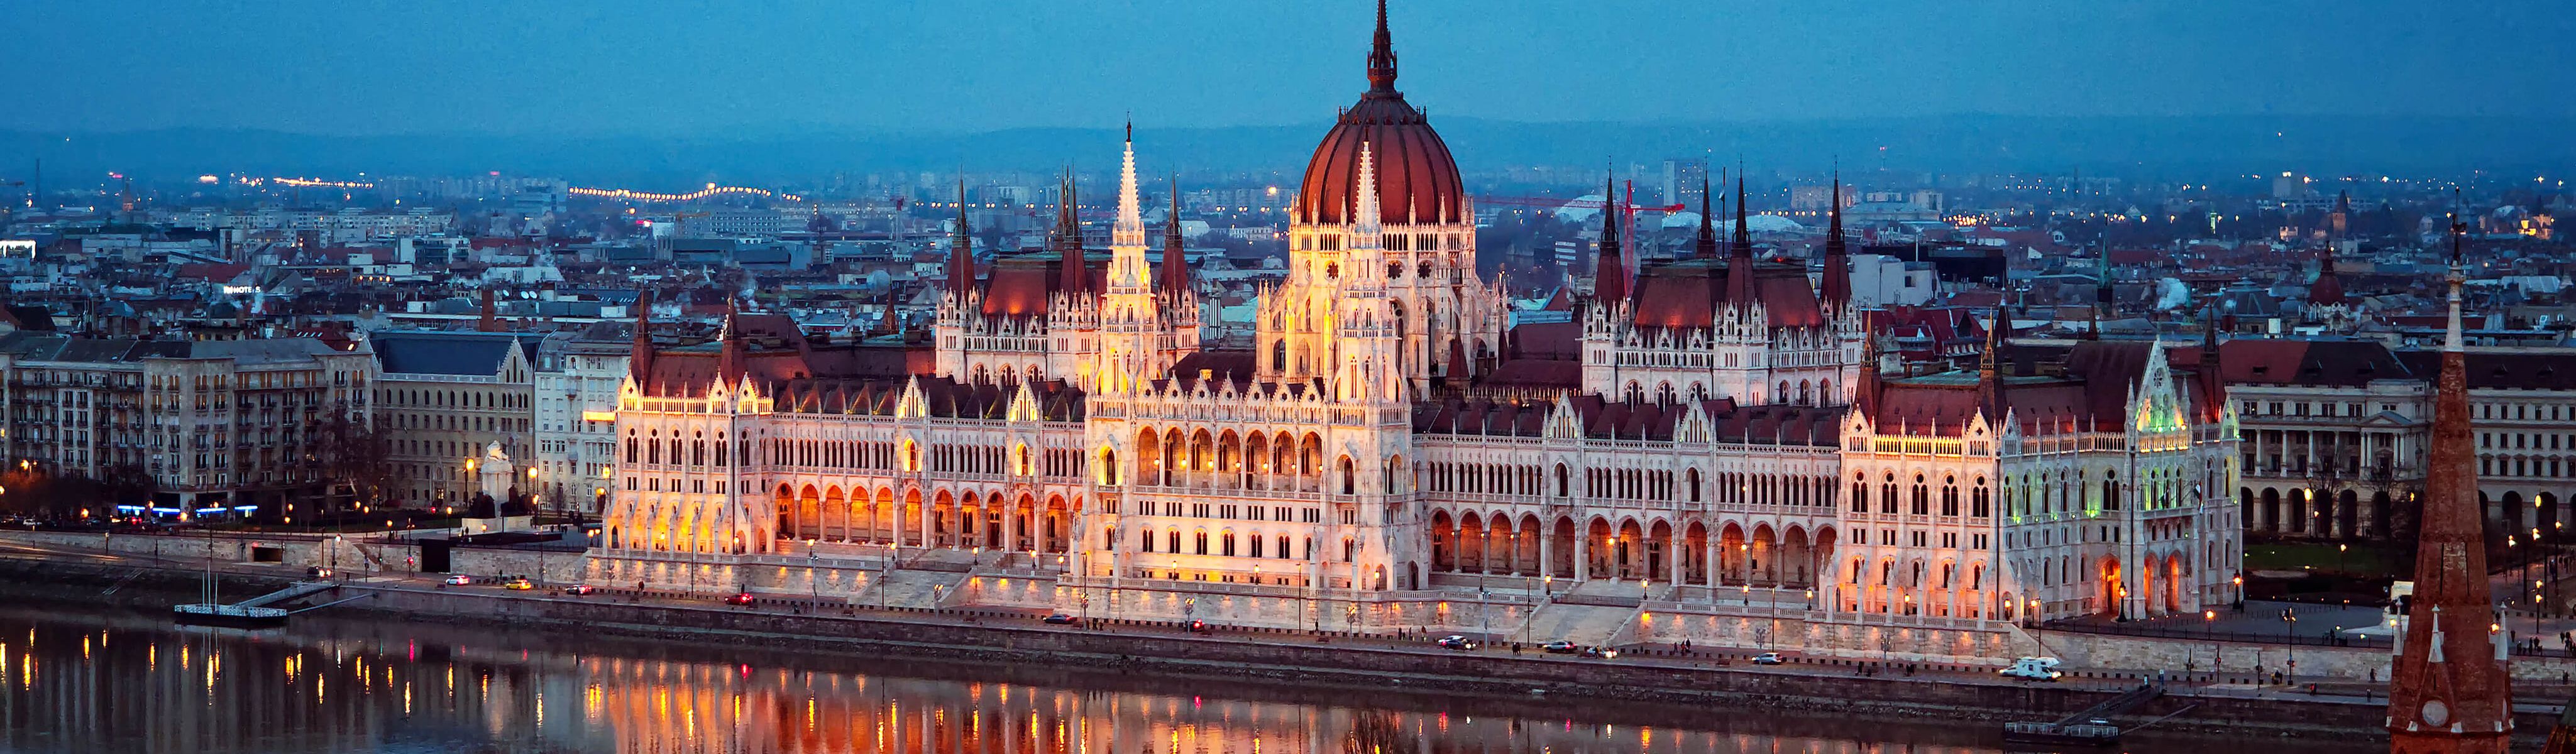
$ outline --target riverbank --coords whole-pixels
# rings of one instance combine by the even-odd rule
[[[1852,665],[1829,662],[1782,668],[1762,668],[1712,659],[1664,657],[1591,660],[1500,651],[1460,652],[1351,639],[1319,642],[1307,635],[1269,632],[1198,635],[1139,626],[1087,631],[961,611],[816,615],[778,608],[749,609],[597,597],[577,598],[479,588],[445,589],[394,582],[347,584],[334,599],[370,596],[327,609],[332,614],[469,625],[524,626],[567,635],[620,637],[865,657],[895,657],[1008,666],[1061,666],[1096,671],[1371,689],[1403,688],[1435,693],[1555,700],[1607,699],[1864,716],[1996,722],[2061,717],[2105,699],[2121,682],[2084,681],[2058,685],[2029,685],[1895,674],[1860,676]],[[2202,736],[2379,735],[2384,704],[2363,699],[2220,694],[2201,689],[2182,689],[2129,714],[2127,725],[2180,712],[2141,736]],[[198,574],[107,565],[15,560],[0,564],[0,593],[19,598],[119,604],[143,608],[195,599]],[[285,584],[287,579],[227,578],[225,591],[244,595]],[[2523,734],[2537,740],[2552,722],[2550,712],[2534,709],[2517,716]]]

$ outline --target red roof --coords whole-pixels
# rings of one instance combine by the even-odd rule
[[[1652,265],[1639,272],[1631,304],[1636,326],[1702,329],[1714,325],[1717,307],[1725,301],[1724,260],[1692,259]],[[1825,323],[1818,298],[1802,267],[1794,265],[1759,264],[1755,268],[1754,289],[1773,327],[1810,327]]]
[[[1296,221],[1309,224],[1352,223],[1361,148],[1366,143],[1373,156],[1382,223],[1461,222],[1465,216],[1463,183],[1455,163],[1440,136],[1394,87],[1395,63],[1382,14],[1371,59],[1371,86],[1358,103],[1345,110],[1311,156],[1295,208]]]

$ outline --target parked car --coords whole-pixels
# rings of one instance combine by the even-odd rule
[[[732,605],[745,606],[753,604],[755,598],[749,593],[743,592],[728,596],[723,599],[724,604]]]
[[[1203,634],[1210,633],[1211,626],[1203,620],[1192,620],[1189,624],[1189,630],[1195,633],[1199,633]]]
[[[1057,614],[1051,614],[1042,618],[1042,622],[1046,624],[1061,625],[1075,625],[1079,622],[1075,616],[1059,613]]]
[[[566,595],[583,596],[594,594],[598,592],[598,588],[594,586],[584,584],[569,587],[564,590]]]
[[[514,577],[504,582],[503,587],[510,590],[531,590],[535,588],[534,584],[528,579],[524,577]]]
[[[1752,658],[1752,662],[1757,665],[1782,665],[1785,661],[1779,652],[1766,652],[1757,655]]]
[[[1477,648],[1477,643],[1462,635],[1448,635],[1437,640],[1436,644],[1441,647],[1454,650],[1473,650]]]
[[[1581,648],[1569,640],[1560,639],[1543,644],[1541,648],[1545,651],[1552,654],[1574,654]]]
[[[470,585],[474,583],[470,576],[461,574],[457,574],[446,577],[443,581],[443,585],[456,586]]]
[[[326,579],[331,578],[333,574],[332,569],[326,567],[316,566],[307,568],[307,574],[308,578],[319,579]]]

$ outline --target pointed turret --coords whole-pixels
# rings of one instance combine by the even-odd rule
[[[1373,141],[1362,140],[1354,193],[1354,246],[1365,243],[1374,249],[1377,236],[1382,230],[1383,220],[1380,209],[1379,185],[1375,167],[1375,145]]]
[[[2459,243],[2465,228],[2455,218],[2452,228],[2454,252],[2449,284],[2447,333],[2441,356],[2418,534],[2413,594],[2403,635],[2395,646],[2387,719],[2393,752],[2506,752],[2511,738],[2511,697],[2507,673],[2508,639],[2496,622],[2491,602],[2469,407],[2461,319],[2461,289],[2464,279]]]
[[[1873,422],[1877,421],[1876,411],[1882,383],[1881,374],[1881,358],[1875,332],[1865,332],[1863,340],[1863,349],[1858,378],[1854,385],[1853,404],[1861,415]]]
[[[966,207],[966,192],[962,174],[957,181],[957,209],[951,252],[946,269],[950,291],[962,301],[973,291],[976,277],[975,265],[972,250],[972,237]]]
[[[1164,236],[1160,273],[1162,293],[1168,296],[1185,296],[1189,294],[1191,276],[1184,259],[1185,246],[1180,217],[1181,201],[1176,176],[1173,176],[1171,190],[1172,194]]]
[[[1135,154],[1130,124],[1128,139],[1123,146],[1116,217],[1113,222],[1110,243],[1112,255],[1107,287],[1113,290],[1130,289],[1141,292],[1153,283],[1146,255],[1146,238],[1142,219],[1141,200],[1135,168]]]
[[[1620,235],[1615,176],[1605,181],[1602,230],[1596,254],[1595,299],[1605,303],[1624,301],[1628,298],[1628,277],[1624,249]]]
[[[2110,280],[2109,263],[2107,257],[2107,247],[2097,249],[2097,285],[2094,304],[2091,310],[2089,325],[2085,335],[2086,339],[2098,340],[2102,333],[2102,321],[2107,310],[2112,307],[2114,298],[2113,290]]]
[[[1368,59],[1367,75],[1373,92],[1393,92],[1397,74],[1397,56],[1392,50],[1385,0],[1379,0],[1372,49]]]
[[[1055,233],[1060,258],[1058,290],[1069,295],[1088,291],[1089,287],[1083,240],[1078,213],[1077,181],[1068,170],[1061,188],[1058,226]]]
[[[1711,210],[1711,184],[1703,174],[1703,186],[1699,212],[1700,218],[1691,253],[1692,258],[1715,260],[1718,256],[1718,243],[1713,227],[1713,214]]]
[[[1754,269],[1755,261],[1749,232],[1742,171],[1739,166],[1737,177],[1738,185],[1735,200],[1735,221],[1727,264],[1725,280],[1725,299],[1741,306],[1752,306],[1758,303]]]
[[[1978,399],[1980,409],[1989,421],[1999,423],[2004,420],[2004,407],[2000,366],[2005,335],[2010,325],[2001,308],[1996,308],[1985,325],[1986,337],[1980,357]]]
[[[2220,314],[2214,304],[2205,309],[2203,328],[2204,341],[2198,375],[2202,396],[2201,414],[2205,423],[2215,424],[2223,420],[2227,398],[2218,322]]]
[[[1842,219],[1843,204],[1837,169],[1833,180],[1831,196],[1829,200],[1829,224],[1820,283],[1820,297],[1831,310],[1840,312],[1849,306],[1852,296],[1850,271]]]
[[[630,348],[630,376],[640,390],[644,390],[652,369],[652,364],[655,354],[650,333],[650,313],[653,297],[652,290],[646,289],[640,293],[635,305],[636,315],[634,325],[633,339]]]
[[[717,379],[723,384],[729,386],[738,384],[747,369],[747,357],[746,346],[736,325],[737,312],[730,301],[718,335],[720,346],[717,368]]]

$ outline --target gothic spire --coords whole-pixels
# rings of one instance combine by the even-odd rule
[[[1628,296],[1628,279],[1619,224],[1620,218],[1614,173],[1605,182],[1602,230],[1596,254],[1595,299],[1606,303],[1626,300]]]
[[[951,252],[947,271],[950,289],[961,301],[972,291],[976,276],[972,248],[972,238],[966,206],[966,192],[962,173],[957,180],[957,209]]]
[[[646,382],[651,373],[651,364],[655,354],[650,334],[649,316],[654,292],[648,288],[641,291],[635,305],[636,312],[632,342],[630,348],[630,377],[641,391],[647,389]]]
[[[1725,276],[1726,291],[1725,300],[1741,306],[1752,306],[1758,304],[1754,268],[1755,264],[1747,219],[1743,172],[1738,166],[1735,222]]]
[[[1979,363],[1979,405],[1989,422],[1999,423],[2003,421],[2002,387],[1999,364],[2005,335],[2011,325],[2002,308],[1998,307],[1991,314],[1986,326],[1986,337]]]
[[[1742,169],[1740,165],[1736,176],[1738,184],[1735,199],[1735,224],[1732,235],[1732,256],[1750,258],[1752,254],[1752,247],[1747,220],[1746,195]]]
[[[1693,244],[1692,257],[1699,259],[1714,259],[1718,258],[1717,241],[1713,228],[1713,216],[1710,203],[1712,191],[1710,183],[1703,171],[1703,182],[1699,223]]]
[[[1059,227],[1056,232],[1060,254],[1058,291],[1069,294],[1085,292],[1090,288],[1084,256],[1084,242],[1078,217],[1076,179],[1068,169],[1061,189]]]
[[[720,346],[716,377],[719,382],[727,386],[736,385],[745,373],[747,365],[746,349],[736,323],[737,313],[735,302],[729,300],[718,337]]]
[[[1829,221],[1823,270],[1821,274],[1821,297],[1828,306],[1838,312],[1849,305],[1852,295],[1846,240],[1842,220],[1842,206],[1838,168],[1834,176],[1829,204]]]
[[[1376,23],[1371,52],[1368,57],[1367,73],[1372,92],[1394,92],[1394,86],[1397,76],[1397,57],[1392,49],[1385,0],[1378,0]]]
[[[2460,287],[2464,279],[2458,248],[2466,226],[2453,222],[2454,264],[2449,278],[2449,327],[2441,357],[2418,532],[2413,603],[2403,633],[2395,647],[2387,719],[2394,752],[2505,752],[2511,735],[2511,697],[2506,668],[2508,636],[2497,628],[2486,568],[2486,548],[2477,498],[2478,479],[2466,387],[2465,355],[2461,340]]]
[[[1180,296],[1188,293],[1191,275],[1184,262],[1184,240],[1181,228],[1181,200],[1176,175],[1171,180],[1171,199],[1164,237],[1164,246],[1162,258],[1161,283],[1165,295]]]

